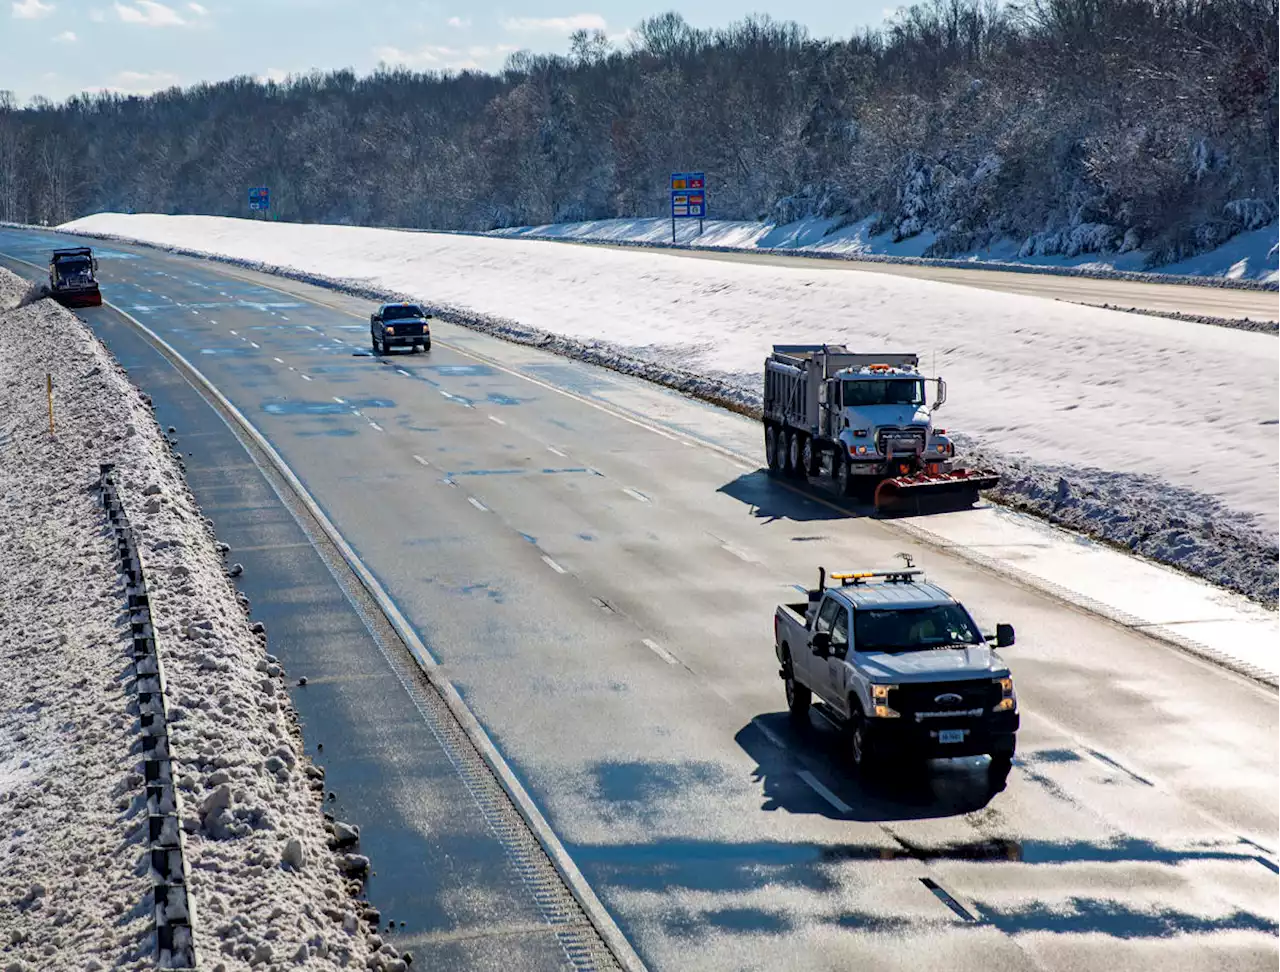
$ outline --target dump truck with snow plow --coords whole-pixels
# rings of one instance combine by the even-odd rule
[[[97,261],[89,247],[53,250],[49,265],[49,296],[65,307],[77,307],[100,306],[102,302],[99,286],[96,279]]]
[[[968,507],[977,501],[980,491],[998,483],[998,475],[957,466],[954,445],[943,429],[935,428],[931,417],[946,400],[946,385],[942,378],[926,378],[918,371],[919,359],[915,353],[857,353],[842,345],[776,345],[765,363],[763,419],[769,473],[799,478],[829,476],[841,495],[852,495],[860,484],[873,485],[876,511],[889,514],[938,511]],[[926,384],[937,388],[932,405],[926,400]]]

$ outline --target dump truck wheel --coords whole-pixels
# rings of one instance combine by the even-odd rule
[[[821,451],[815,448],[812,436],[805,436],[802,451],[802,461],[803,469],[806,475],[812,477],[819,475],[821,471],[821,462],[822,456]]]
[[[804,469],[802,465],[802,434],[793,431],[788,433],[787,440],[787,473],[796,478],[804,478]]]
[[[833,474],[837,491],[840,496],[847,497],[852,494],[854,478],[851,473],[849,458],[838,453],[834,460]]]
[[[765,425],[765,445],[767,466],[770,475],[777,475],[782,471],[779,440],[779,432],[773,425]]]

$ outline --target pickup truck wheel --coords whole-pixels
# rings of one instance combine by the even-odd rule
[[[849,755],[854,768],[861,773],[868,773],[874,769],[876,764],[876,754],[867,737],[865,717],[858,710],[851,721],[848,729],[849,739]]]
[[[785,679],[785,690],[789,713],[792,720],[799,722],[806,721],[812,698],[812,694],[810,690],[798,684],[793,677],[789,677]]]
[[[1001,792],[1006,788],[1008,777],[1011,771],[1013,752],[992,754],[988,772],[988,791],[993,794]]]
[[[781,471],[782,464],[781,459],[781,446],[779,439],[781,433],[773,425],[765,425],[765,441],[766,457],[768,470],[771,475],[778,475]]]
[[[373,350],[375,353],[379,353],[379,349],[378,340],[375,334],[372,331],[370,337],[372,351]]]

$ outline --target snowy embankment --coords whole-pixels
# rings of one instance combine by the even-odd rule
[[[177,459],[142,395],[80,320],[47,300],[14,308],[25,285],[0,269],[0,386],[7,390],[0,424],[0,698],[0,968],[14,971],[154,968],[156,955],[147,849],[148,823],[136,698],[129,690],[132,673],[126,593],[105,512],[93,488],[102,462],[114,463],[120,496],[137,539],[169,702],[170,754],[180,797],[197,953],[204,970],[364,967],[376,942],[360,917],[359,884],[339,871],[356,862],[332,849],[322,807],[322,773],[307,760],[281,672],[237,597],[209,526],[187,488]],[[49,433],[44,374],[52,375],[56,434]]]
[[[66,230],[111,235],[208,255],[365,294],[412,296],[471,326],[649,378],[750,411],[759,407],[762,361],[773,342],[845,342],[861,350],[915,350],[949,381],[949,399],[938,421],[962,436],[976,456],[1005,475],[999,498],[1271,604],[1277,599],[1277,495],[1276,378],[1279,342],[1271,335],[1209,327],[892,275],[670,259],[649,252],[564,247],[554,243],[202,217],[100,214],[66,225]]]
[[[1120,276],[1156,282],[1173,277],[1200,277],[1207,284],[1218,282],[1275,286],[1280,277],[1280,228],[1276,224],[1240,233],[1217,248],[1179,262],[1149,268],[1149,253],[1139,248],[1121,252],[1086,252],[1097,243],[1088,236],[1089,226],[1020,243],[1010,240],[986,248],[941,259],[924,257],[937,236],[929,231],[896,242],[891,232],[873,233],[875,220],[869,217],[850,224],[838,219],[814,217],[787,224],[717,220],[705,221],[701,235],[693,221],[684,221],[677,227],[676,246],[693,249],[771,251],[833,257],[941,264],[958,264],[1098,276]],[[671,221],[665,218],[633,218],[515,227],[492,231],[489,235],[514,238],[661,246],[672,246]]]

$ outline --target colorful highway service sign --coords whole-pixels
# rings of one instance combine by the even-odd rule
[[[254,210],[260,210],[264,211],[269,209],[269,187],[255,187],[248,190],[249,209]]]
[[[671,179],[671,219],[692,218],[701,220],[706,218],[705,183],[705,175],[701,172],[692,172],[688,173],[673,173]]]

